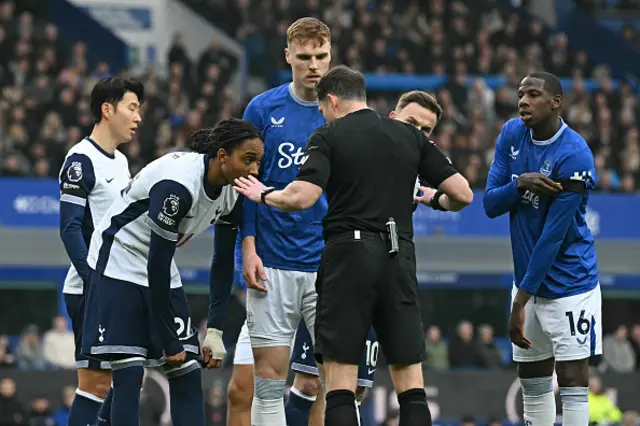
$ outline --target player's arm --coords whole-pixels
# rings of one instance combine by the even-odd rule
[[[221,223],[215,223],[214,242],[214,252],[210,270],[210,302],[207,321],[207,333],[202,345],[202,355],[206,368],[220,367],[226,355],[226,350],[222,339],[224,323],[226,319],[228,304],[234,277],[234,253],[237,234],[237,221],[222,217]],[[240,212],[237,216],[241,215],[241,197],[234,207],[234,211]]]
[[[490,218],[498,217],[510,211],[514,205],[520,198],[520,193],[517,187],[517,181],[512,179],[510,174],[508,165],[509,159],[505,146],[509,131],[507,124],[502,129],[497,141],[494,156],[494,160],[490,168],[487,180],[486,188],[483,199],[483,203],[486,215]]]
[[[244,197],[240,196],[237,201],[232,212],[225,217],[220,218],[218,222],[214,226],[215,230],[214,235],[214,252],[210,270],[210,302],[208,314],[207,327],[219,330],[222,330],[226,319],[227,309],[234,277],[234,254],[238,228],[238,223],[241,221]]]
[[[428,205],[435,209],[445,211],[459,211],[471,203],[473,199],[473,193],[468,182],[453,166],[450,161],[444,154],[434,143],[427,139],[423,133],[416,130],[421,148],[421,159],[419,171],[420,178],[434,188],[437,188],[437,191],[430,190],[423,185],[418,188],[426,195],[422,197],[416,197],[416,200]],[[428,192],[434,193],[426,196]]]
[[[267,194],[264,198],[265,203],[277,209],[290,212],[304,210],[313,206],[321,196],[328,182],[330,176],[331,170],[330,160],[331,156],[331,149],[322,131],[317,131],[309,138],[305,155],[305,160],[299,171],[297,178],[281,191],[273,191]]]
[[[151,299],[156,321],[165,353],[169,357],[181,353],[184,349],[178,338],[170,298],[171,266],[175,252],[178,239],[179,224],[191,208],[193,199],[190,193],[183,185],[171,180],[165,180],[155,183],[149,193],[150,199],[147,223],[151,230],[151,235],[147,270]]]
[[[245,246],[254,256],[256,251],[255,247],[256,225],[258,208],[256,203],[246,198],[242,205],[242,220],[240,224],[240,231],[242,242],[243,252]],[[263,129],[263,123],[261,111],[258,100],[254,99],[248,104],[243,115],[243,119],[250,122],[259,129]]]
[[[525,292],[531,295],[535,295],[555,260],[571,225],[580,207],[586,192],[594,187],[594,161],[591,152],[586,149],[570,156],[559,165],[558,181],[562,184],[563,190],[553,200],[550,205],[542,232],[534,248],[526,273],[519,286],[519,293]],[[524,301],[527,295],[522,295],[520,301]]]
[[[88,281],[89,269],[87,262],[88,248],[83,235],[82,228],[89,195],[95,184],[95,176],[92,163],[86,155],[80,154],[71,154],[65,162],[60,178],[60,219],[59,233],[66,251],[72,263],[84,283]]]

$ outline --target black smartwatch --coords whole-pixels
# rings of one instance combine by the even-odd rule
[[[442,211],[448,211],[440,204],[439,199],[445,193],[438,189],[432,198],[429,203],[429,205],[432,209]]]
[[[261,200],[262,204],[266,204],[266,202],[265,197],[270,193],[276,190],[275,188],[268,188],[264,190],[263,190],[261,194]]]

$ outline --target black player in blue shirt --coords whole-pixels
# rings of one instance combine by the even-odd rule
[[[518,372],[523,390],[524,421],[528,425],[551,425],[555,422],[556,411],[552,377],[555,368],[562,402],[563,424],[570,426],[586,426],[589,421],[588,398],[588,358],[602,353],[601,299],[594,239],[586,223],[586,208],[590,192],[595,186],[594,158],[586,141],[560,118],[563,91],[560,81],[553,74],[538,72],[523,78],[518,91],[520,118],[510,120],[503,127],[497,142],[494,161],[489,173],[484,200],[485,213],[492,218],[509,213],[514,269],[513,305],[508,330],[513,344],[513,360],[518,363]]]

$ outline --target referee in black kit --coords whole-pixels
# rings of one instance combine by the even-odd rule
[[[458,211],[471,203],[473,195],[466,179],[459,174],[440,150],[412,125],[381,116],[367,107],[364,76],[358,72],[341,66],[330,70],[317,84],[318,105],[328,124],[320,128],[310,137],[298,178],[281,191],[266,187],[255,178],[235,180],[235,189],[250,199],[286,211],[297,211],[311,208],[325,191],[328,202],[328,211],[323,221],[325,244],[316,285],[318,296],[315,330],[315,355],[324,368],[327,394],[325,422],[326,426],[358,426],[355,393],[358,367],[369,328],[373,325],[387,360],[400,405],[400,426],[432,425],[425,394],[421,364],[425,357],[423,329],[417,294],[416,263],[412,221],[415,182],[418,175],[432,187],[438,189],[428,203],[433,209]]]

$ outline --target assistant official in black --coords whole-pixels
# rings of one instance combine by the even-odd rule
[[[358,72],[345,67],[335,67],[320,80],[317,87],[319,106],[328,123],[310,137],[297,180],[280,192],[266,187],[253,178],[236,181],[236,189],[249,198],[282,210],[295,211],[310,208],[325,191],[328,201],[328,211],[323,221],[325,244],[317,279],[318,302],[316,313],[315,344],[316,356],[324,366],[327,392],[326,425],[357,425],[354,394],[358,367],[369,328],[373,325],[386,358],[390,365],[394,383],[399,396],[402,426],[431,425],[420,364],[425,358],[422,320],[417,293],[416,264],[412,219],[416,175],[433,187],[429,204],[436,209],[459,210],[471,202],[472,193],[467,182],[453,167],[447,157],[414,126],[378,114],[367,107],[364,77]],[[397,253],[390,254],[391,244],[387,224],[391,219],[396,225],[398,237]]]

